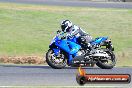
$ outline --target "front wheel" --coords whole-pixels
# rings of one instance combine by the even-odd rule
[[[111,51],[109,49],[108,51],[104,51],[108,54],[109,57],[107,57],[107,60],[102,60],[100,59],[96,64],[97,66],[103,69],[111,69],[115,66],[116,62],[115,54]]]
[[[46,61],[48,65],[55,69],[61,69],[65,67],[66,65],[66,59],[64,54],[63,53],[59,53],[57,57],[54,52],[52,51],[54,50],[49,49],[47,53],[46,54]]]

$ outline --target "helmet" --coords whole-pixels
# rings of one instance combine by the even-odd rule
[[[61,23],[61,28],[63,32],[69,32],[71,27],[72,27],[72,22],[68,20],[63,20]]]

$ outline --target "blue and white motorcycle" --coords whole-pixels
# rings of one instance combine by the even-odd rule
[[[99,67],[103,69],[110,69],[114,67],[116,63],[115,54],[113,53],[114,49],[112,43],[110,42],[112,41],[107,38],[109,37],[99,37],[89,43],[89,48],[83,47],[77,42],[77,38],[73,36],[72,38],[66,38],[66,36],[64,36],[64,33],[59,32],[61,31],[58,31],[56,36],[54,37],[49,46],[49,49],[47,53],[46,54],[46,62],[49,63],[47,64],[53,68],[58,69],[60,69],[66,67],[66,65],[71,66],[88,66],[90,64],[95,64]]]

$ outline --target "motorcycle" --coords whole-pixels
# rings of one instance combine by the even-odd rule
[[[103,69],[111,69],[115,66],[116,62],[115,54],[113,53],[114,49],[113,44],[112,46],[111,40],[108,39],[108,37],[100,37],[96,38],[90,42],[87,46],[88,47],[82,47],[87,45],[82,45],[78,43],[77,38],[74,36],[67,38],[67,36],[64,36],[64,33],[60,31],[57,31],[57,35],[54,37],[49,46],[49,49],[47,53],[46,54],[46,60],[47,64],[53,68],[57,69],[61,69],[65,67],[67,66],[65,65],[72,66],[70,67],[75,66],[77,67],[81,65],[82,66],[88,66],[88,64],[95,64],[99,67]]]

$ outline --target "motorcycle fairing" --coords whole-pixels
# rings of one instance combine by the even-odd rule
[[[76,38],[74,38],[66,40],[60,40],[57,36],[53,38],[52,42],[51,42],[49,47],[53,50],[56,56],[59,54],[60,50],[61,49],[68,53],[68,58],[69,56],[68,63],[70,63],[71,62],[73,58],[72,59],[72,55],[76,56],[76,54],[81,47],[81,46],[73,42],[77,41],[76,40]]]
[[[99,37],[97,38],[93,41],[90,43],[94,45],[95,44],[99,44],[104,41],[108,39],[108,37]]]
[[[60,50],[59,48],[53,48],[53,50],[56,56],[59,54]]]
[[[78,52],[78,51],[81,47],[81,46],[73,42],[65,40],[60,40],[56,42],[55,43],[56,47],[57,46],[69,54],[73,54]]]

